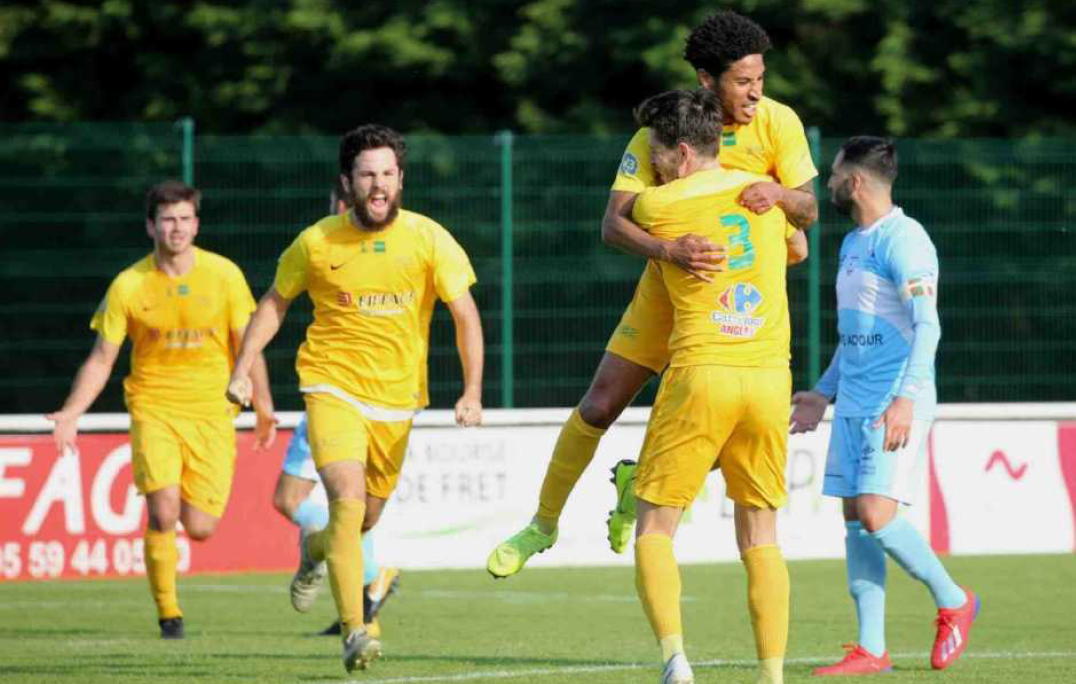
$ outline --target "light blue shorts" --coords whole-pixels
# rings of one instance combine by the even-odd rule
[[[316,482],[320,482],[307,436],[307,420],[305,414],[297,426],[289,443],[282,466],[282,471],[295,477]]]
[[[916,485],[925,466],[927,438],[933,419],[914,419],[907,446],[897,451],[883,451],[885,427],[872,428],[875,418],[851,417],[838,417],[833,419],[822,494],[836,497],[851,498],[864,494],[882,495],[908,505],[913,503]]]

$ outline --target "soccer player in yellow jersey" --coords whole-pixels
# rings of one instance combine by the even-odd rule
[[[239,341],[256,305],[241,270],[229,259],[193,246],[199,227],[200,192],[184,183],[168,180],[150,189],[147,198],[146,230],[154,242],[154,252],[118,274],[90,324],[99,335],[62,408],[46,417],[55,422],[54,437],[61,453],[75,450],[78,420],[105,387],[126,336],[132,340],[131,372],[124,381],[125,399],[131,418],[132,467],[135,484],[146,497],[148,513],[144,552],[147,576],[157,607],[162,638],[183,638],[183,620],[176,592],[177,553],[174,526],[181,520],[189,538],[202,541],[212,535],[229,499],[236,455],[234,425],[235,409],[224,396]],[[253,402],[257,412],[256,433],[258,449],[271,445],[276,431],[265,363],[260,355],[253,361]]]
[[[400,475],[413,415],[427,404],[427,355],[430,323],[436,299],[444,300],[453,318],[465,385],[455,408],[459,426],[480,424],[483,345],[480,317],[469,289],[476,279],[466,254],[447,230],[427,217],[400,209],[406,147],[402,136],[385,126],[363,125],[343,136],[339,151],[340,171],[354,206],[346,215],[327,217],[302,232],[280,258],[274,285],[260,302],[242,346],[228,394],[241,404],[250,396],[249,370],[254,358],[275,335],[292,300],[305,290],[314,303],[314,318],[296,360],[301,389],[305,400],[312,456],[329,498],[329,523],[324,530],[301,537],[301,565],[291,584],[292,603],[300,611],[308,607],[326,570],[342,626],[344,666],[348,672],[364,668],[381,653],[381,643],[363,628],[362,533],[374,527]]]
[[[672,332],[668,341],[670,357],[647,428],[634,483],[638,514],[635,549],[637,590],[660,646],[665,667],[662,683],[686,684],[694,679],[684,653],[679,604],[680,581],[672,543],[682,512],[694,500],[711,468],[721,467],[733,506],[737,543],[748,574],[748,601],[759,661],[758,684],[781,684],[787,638],[789,589],[788,572],[776,542],[776,510],[786,502],[785,471],[791,390],[789,321],[786,285],[786,237],[794,232],[780,208],[757,215],[737,201],[744,189],[759,181],[758,175],[722,168],[719,159],[722,104],[712,91],[669,91],[645,101],[637,110],[638,123],[648,127],[654,166],[666,184],[646,189],[632,203],[632,218],[655,238],[671,241],[692,233],[725,247],[725,269],[706,282],[669,263],[653,265],[666,288],[674,309]]]
[[[723,268],[720,245],[692,232],[671,241],[657,239],[632,222],[628,208],[640,192],[659,183],[652,166],[648,132],[644,127],[634,135],[623,157],[601,225],[605,243],[650,258],[631,303],[609,341],[590,387],[561,431],[540,490],[538,507],[530,525],[492,550],[486,567],[494,577],[507,577],[521,570],[529,557],[556,542],[558,519],[572,489],[591,460],[604,433],[648,381],[667,366],[669,358],[668,340],[674,314],[656,265],[674,264],[705,281]],[[792,109],[763,96],[764,52],[770,48],[769,36],[756,23],[730,11],[716,13],[690,33],[684,55],[696,70],[700,85],[718,94],[723,107],[722,166],[759,175],[737,198],[748,212],[763,215],[776,205],[795,228],[806,229],[817,219],[817,207],[811,184],[816,174],[802,124]],[[630,485],[635,465],[629,460],[614,466],[614,480],[618,487],[618,502],[609,519],[609,539],[614,552],[623,553],[630,539],[635,514]],[[802,233],[791,238],[788,247],[789,264],[806,259],[806,242]]]

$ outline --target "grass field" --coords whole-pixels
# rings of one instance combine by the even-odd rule
[[[530,569],[510,580],[495,582],[479,571],[408,572],[382,615],[386,656],[365,673],[344,676],[337,639],[312,635],[331,620],[331,601],[327,589],[310,614],[298,615],[289,608],[284,575],[199,576],[180,581],[180,597],[186,614],[187,638],[181,642],[161,642],[145,580],[0,584],[0,681],[7,683],[123,684],[172,682],[298,684],[318,682],[529,682],[605,684],[659,681],[658,654],[634,593],[632,572],[629,568]],[[887,639],[897,672],[884,682],[1076,683],[1076,556],[1047,556],[950,558],[947,563],[956,578],[980,591],[984,605],[964,658],[943,674],[930,670],[928,656],[933,637],[933,606],[925,589],[891,565]],[[683,568],[685,638],[698,682],[753,682],[753,646],[746,612],[744,571],[738,563]],[[792,621],[786,681],[809,681],[812,667],[839,657],[842,643],[855,638],[854,611],[845,591],[843,563],[835,561],[791,562]]]

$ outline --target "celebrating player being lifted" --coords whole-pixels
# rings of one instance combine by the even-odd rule
[[[727,249],[726,269],[708,283],[669,263],[652,266],[668,292],[675,316],[669,343],[670,358],[650,417],[633,487],[639,513],[635,547],[636,587],[660,647],[665,668],[662,684],[689,684],[694,678],[684,653],[679,601],[680,581],[672,543],[682,514],[700,491],[710,470],[719,465],[725,477],[727,496],[733,500],[736,540],[748,577],[748,601],[759,661],[758,684],[780,684],[788,627],[789,577],[776,540],[776,510],[786,502],[787,418],[791,404],[790,333],[786,286],[787,239],[798,233],[778,208],[758,216],[737,203],[744,189],[761,180],[757,175],[722,168],[720,161],[721,104],[714,92],[701,90],[665,92],[642,103],[635,114],[640,124],[647,127],[655,169],[665,184],[643,190],[632,204],[632,218],[658,239],[675,240],[693,231]]]
[[[244,404],[250,397],[249,371],[255,358],[277,332],[293,299],[306,290],[314,304],[314,320],[299,351],[296,365],[305,401],[311,452],[329,499],[329,521],[324,530],[301,537],[301,564],[292,582],[292,600],[299,608],[313,597],[327,567],[331,588],[342,625],[344,667],[349,671],[364,667],[381,653],[381,643],[363,628],[362,533],[374,527],[399,477],[414,414],[428,404],[427,359],[430,320],[437,298],[445,302],[454,320],[465,389],[455,406],[457,424],[469,427],[480,423],[483,344],[479,314],[468,289],[477,280],[467,256],[447,230],[429,218],[400,208],[406,147],[402,136],[387,127],[365,124],[344,135],[339,148],[340,172],[354,205],[348,214],[328,216],[302,232],[280,257],[274,285],[261,300],[244,339],[229,388],[231,399]]]
[[[668,342],[673,322],[673,310],[657,267],[662,262],[676,265],[707,281],[726,265],[717,243],[690,232],[671,242],[654,238],[631,221],[629,205],[640,192],[659,183],[651,163],[652,152],[646,127],[631,139],[613,185],[603,221],[603,240],[613,245],[650,258],[632,300],[614,332],[588,390],[562,429],[541,487],[537,511],[529,525],[493,550],[486,565],[493,577],[506,577],[519,572],[532,555],[556,543],[558,519],[574,486],[591,460],[606,429],[615,421],[647,381],[667,367],[669,356]],[[801,121],[790,108],[763,96],[764,54],[771,46],[768,35],[755,22],[727,10],[711,16],[689,35],[684,56],[695,67],[700,85],[718,95],[723,109],[721,166],[765,176],[746,187],[737,201],[759,216],[778,206],[794,226],[804,230],[816,220],[817,208],[810,184],[816,175]],[[613,469],[619,497],[609,520],[609,540],[614,551],[621,553],[630,541],[635,516],[630,484],[635,465],[627,460]],[[806,258],[806,240],[800,232],[789,239],[789,260],[792,264]]]
[[[124,380],[125,401],[131,416],[130,433],[134,482],[147,499],[148,521],[144,540],[146,572],[157,608],[162,638],[183,638],[184,628],[176,590],[177,549],[175,527],[180,520],[189,538],[202,541],[212,535],[229,498],[236,454],[234,419],[237,410],[223,396],[240,340],[256,305],[241,270],[228,259],[193,246],[199,227],[200,191],[177,181],[166,181],[150,189],[147,196],[146,230],[154,242],[154,252],[116,276],[90,325],[99,335],[61,410],[47,416],[56,423],[54,433],[59,450],[75,448],[77,418],[87,410],[105,386],[125,338],[132,339],[131,372]],[[276,431],[265,363],[259,354],[251,358],[258,449],[271,445]]]

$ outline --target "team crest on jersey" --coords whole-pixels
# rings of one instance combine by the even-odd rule
[[[629,152],[624,154],[620,168],[620,172],[625,175],[635,175],[638,170],[638,160],[634,154]]]
[[[719,335],[741,338],[752,338],[765,323],[765,317],[750,315],[764,302],[764,297],[758,289],[750,283],[739,282],[730,285],[717,297],[717,303],[722,310],[711,312],[711,320],[719,326]]]

